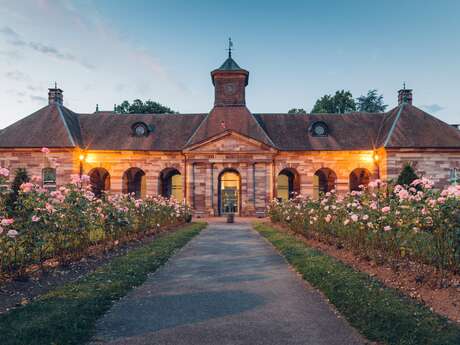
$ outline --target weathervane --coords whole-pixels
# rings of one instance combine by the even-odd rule
[[[228,42],[228,50],[229,58],[231,58],[232,46],[233,48],[233,43],[231,39],[231,37],[229,37]]]

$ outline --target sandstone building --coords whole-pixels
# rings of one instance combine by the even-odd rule
[[[321,191],[336,189],[339,193],[348,191],[377,178],[385,180],[396,178],[406,162],[413,163],[419,175],[430,176],[440,186],[448,183],[454,169],[460,170],[460,131],[412,105],[412,91],[405,89],[399,90],[399,105],[386,113],[309,114],[303,115],[279,114],[254,114],[246,107],[245,88],[248,84],[249,72],[239,67],[230,55],[221,67],[210,73],[215,91],[214,107],[209,113],[191,114],[135,114],[121,115],[114,112],[100,111],[90,114],[76,113],[63,106],[63,91],[57,87],[49,89],[49,105],[0,131],[0,165],[13,170],[24,166],[31,175],[42,175],[44,187],[51,188],[70,182],[70,174],[89,174],[96,195],[104,191],[134,193],[139,196],[160,194],[186,200],[197,215],[217,215],[233,211],[241,215],[263,215],[271,198],[287,198],[297,193],[314,195]],[[42,153],[42,147],[50,148],[50,153]]]

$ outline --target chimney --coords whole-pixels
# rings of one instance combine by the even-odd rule
[[[59,88],[57,88],[57,84],[55,82],[55,87],[53,88],[49,88],[48,97],[49,104],[56,104],[63,105],[63,90]]]
[[[405,86],[405,82],[403,85],[403,89],[400,89],[398,92],[398,105],[400,105],[403,103],[407,103],[411,105],[413,100],[412,89],[406,89]]]

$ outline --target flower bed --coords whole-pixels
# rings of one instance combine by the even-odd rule
[[[164,226],[182,223],[190,219],[190,211],[187,206],[174,200],[160,197],[147,197],[143,199],[135,199],[133,195],[106,195],[102,198],[96,198],[91,191],[88,176],[73,175],[71,184],[61,187],[55,191],[49,191],[39,186],[37,177],[32,178],[32,182],[23,183],[12,207],[7,207],[6,203],[12,191],[3,190],[0,199],[0,274],[4,274],[22,276],[30,265],[41,265],[50,258],[56,258],[62,264],[80,258],[88,253],[88,249],[95,245],[102,246],[105,251],[123,241],[132,239],[148,232],[157,231]],[[1,169],[0,174],[3,179],[10,173],[5,169]]]
[[[282,223],[291,229],[308,237],[313,236],[320,240],[353,250],[357,254],[373,260],[378,263],[388,263],[395,267],[405,262],[417,263],[421,269],[426,265],[435,266],[441,273],[448,271],[456,273],[460,272],[460,186],[452,186],[441,191],[432,188],[432,183],[426,179],[417,179],[409,186],[389,186],[378,180],[371,183],[368,188],[339,196],[334,192],[326,193],[316,200],[299,196],[287,201],[273,201],[269,207],[269,215],[272,221]]]

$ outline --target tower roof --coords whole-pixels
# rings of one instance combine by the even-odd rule
[[[217,70],[225,71],[229,71],[242,70],[239,66],[233,59],[230,55],[225,61]]]

